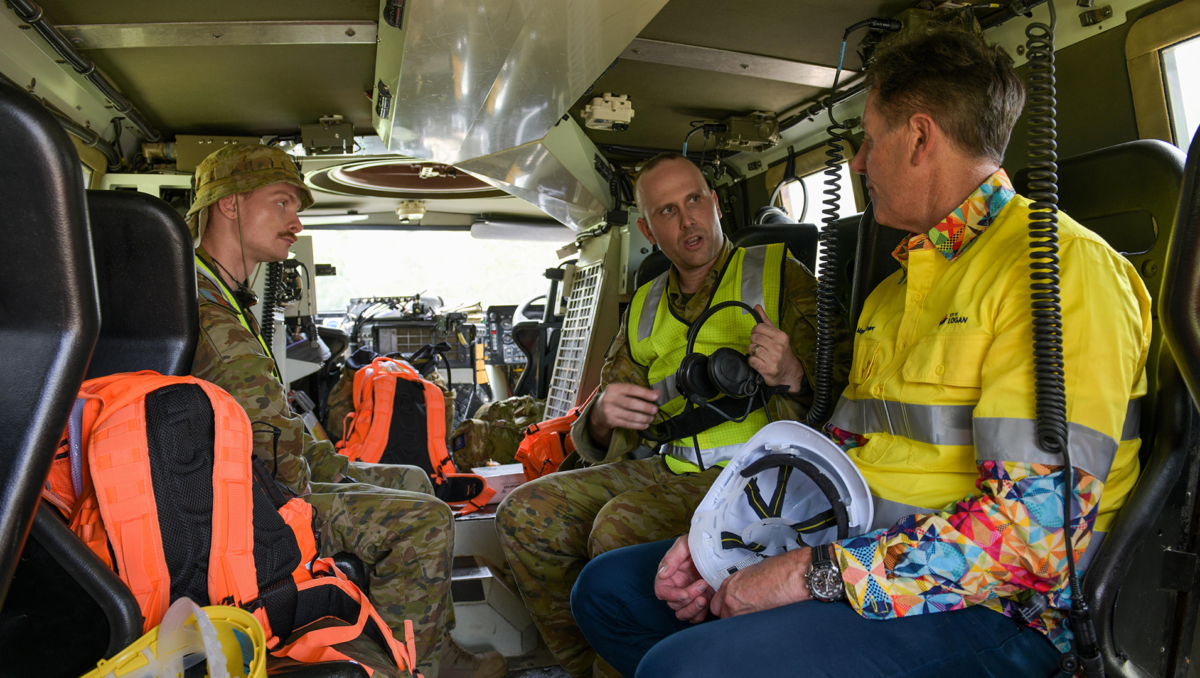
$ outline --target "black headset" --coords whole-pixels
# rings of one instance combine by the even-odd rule
[[[691,326],[688,331],[686,353],[677,370],[675,377],[676,390],[687,400],[697,405],[702,405],[722,395],[737,398],[745,398],[758,394],[765,384],[762,376],[749,365],[747,356],[739,351],[729,347],[718,348],[711,355],[695,352],[695,343],[702,325],[715,313],[726,308],[739,307],[751,313],[759,324],[764,321],[756,310],[741,301],[725,301],[706,309]]]

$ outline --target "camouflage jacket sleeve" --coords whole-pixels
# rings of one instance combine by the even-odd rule
[[[307,433],[302,420],[289,409],[284,386],[275,375],[273,359],[265,354],[256,337],[239,320],[235,310],[216,301],[213,296],[216,291],[208,280],[201,277],[198,282],[200,289],[200,334],[192,369],[192,375],[216,384],[231,394],[245,410],[255,430],[254,452],[270,468],[276,469],[276,479],[298,494],[307,494],[310,481],[336,482],[346,470],[348,460],[335,452],[329,443],[316,441]],[[276,445],[271,427],[279,428],[280,434]]]
[[[587,422],[595,402],[594,398],[583,411],[571,430],[572,439],[581,457],[590,463],[606,463],[622,459],[639,446],[640,440],[636,431],[620,428],[614,429],[609,445],[605,448],[594,441],[587,427]],[[628,344],[626,327],[628,320],[628,309],[621,321],[619,329],[611,342],[602,368],[599,388],[601,393],[611,382],[630,383],[649,388],[648,369],[634,361]]]

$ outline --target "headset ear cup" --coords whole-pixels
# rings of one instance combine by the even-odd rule
[[[712,382],[709,375],[709,357],[700,353],[691,353],[682,360],[676,374],[676,388],[687,400],[696,395],[705,400],[710,400],[720,395],[720,391]]]
[[[711,383],[723,394],[735,397],[746,397],[756,392],[761,383],[761,377],[748,363],[748,358],[737,350],[727,347],[720,347],[709,356],[707,368]]]

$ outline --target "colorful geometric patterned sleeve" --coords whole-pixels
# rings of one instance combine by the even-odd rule
[[[1021,618],[1021,608],[1029,603],[1035,591],[1045,595],[1050,609],[1039,615],[1036,607],[1028,620],[1065,650],[1069,645],[1061,611],[1069,606],[1066,582],[1066,553],[1063,538],[1062,467],[1013,462],[979,461],[979,493],[947,507],[940,514],[908,516],[892,527],[852,538],[835,545],[851,605],[866,618],[883,619],[960,609],[981,604],[1012,617]],[[1081,558],[1088,543],[1103,484],[1093,476],[1075,469],[1076,496],[1072,522],[1075,530],[1076,558]]]

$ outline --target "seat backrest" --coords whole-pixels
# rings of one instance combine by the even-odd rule
[[[1147,367],[1153,405],[1142,407],[1143,471],[1086,574],[1085,591],[1095,619],[1097,636],[1108,676],[1182,675],[1187,672],[1199,599],[1191,594],[1197,569],[1194,553],[1199,535],[1193,500],[1200,488],[1195,478],[1197,427],[1196,399],[1200,392],[1200,180],[1200,143],[1192,143],[1184,174],[1178,164],[1179,152],[1159,142],[1133,142],[1060,162],[1060,206],[1068,214],[1106,238],[1117,249],[1144,250],[1125,254],[1137,267],[1153,296],[1157,294],[1155,339]],[[1116,606],[1119,597],[1135,603]],[[1160,333],[1165,351],[1158,351]],[[1018,190],[1024,185],[1018,174]]]
[[[188,375],[199,332],[194,262],[190,233],[180,217],[166,203],[150,195],[132,192],[88,191],[86,197],[101,318],[99,337],[86,373],[89,379],[120,372],[151,370],[166,374]],[[24,584],[0,617],[0,656],[6,656],[6,673],[13,676],[80,675],[103,657],[111,657],[142,634],[141,610],[131,592],[66,526],[53,510],[44,504],[38,514],[17,573]],[[77,640],[66,652],[58,635],[67,628]]]
[[[644,258],[639,265],[635,273],[634,280],[635,290],[639,288],[653,280],[670,269],[671,263],[664,253],[659,249],[655,249]]]
[[[100,327],[80,161],[68,137],[49,112],[27,93],[0,80],[0,224],[0,249],[6,261],[0,268],[0,373],[4,374],[0,398],[0,494],[0,609],[4,600],[62,432],[86,369]]]
[[[790,254],[812,272],[816,262],[818,239],[818,228],[815,224],[797,223],[787,223],[780,220],[745,227],[733,233],[732,240],[734,245],[740,247],[749,247],[768,244],[781,243],[787,244]]]
[[[87,195],[102,321],[99,338],[86,376],[90,379],[121,372],[152,370],[164,374],[189,375],[199,333],[195,266],[191,236],[182,218],[166,202],[145,193],[121,191],[88,191]]]
[[[1058,181],[1059,209],[1103,238],[1134,265],[1154,300],[1159,298],[1164,279],[1163,272],[1172,231],[1175,226],[1186,155],[1176,147],[1160,140],[1139,140],[1109,147],[1061,160],[1058,164]],[[1157,389],[1157,366],[1161,340],[1158,320],[1158,310],[1155,306],[1152,313],[1155,320],[1147,372],[1149,389],[1143,404],[1143,411],[1153,411]],[[1029,170],[1024,168],[1014,176],[1014,187],[1019,194],[1029,197]],[[1143,441],[1153,442],[1155,418],[1144,416],[1142,430]]]

